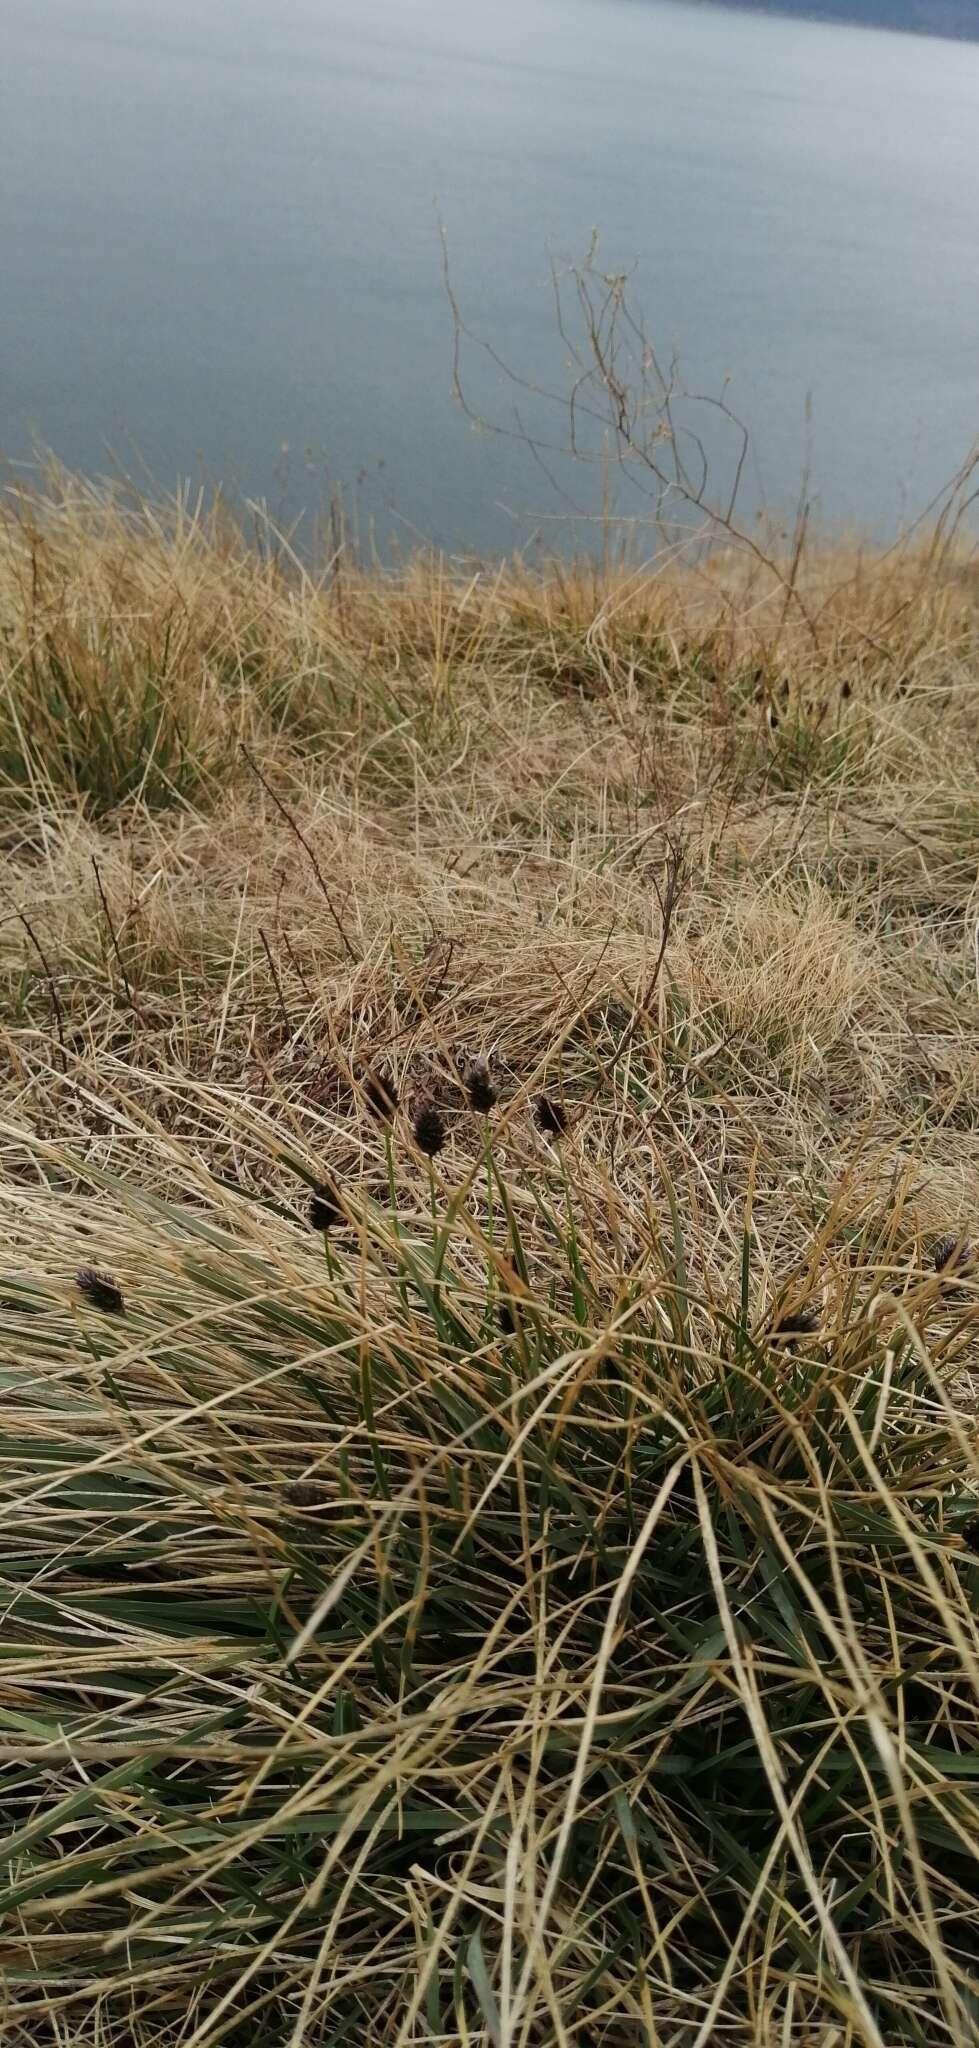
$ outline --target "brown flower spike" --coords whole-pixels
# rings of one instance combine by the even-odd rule
[[[445,1121],[435,1104],[430,1101],[424,1101],[417,1110],[413,1122],[413,1132],[416,1144],[423,1153],[430,1158],[435,1156],[443,1147],[447,1135]]]
[[[937,1274],[948,1270],[961,1271],[973,1263],[975,1254],[971,1245],[959,1234],[948,1234],[939,1241],[934,1251],[934,1267]]]
[[[328,1183],[318,1183],[311,1193],[308,1208],[310,1224],[314,1231],[325,1232],[333,1228],[342,1221],[342,1210],[337,1200],[336,1189]]]
[[[783,1339],[792,1339],[813,1335],[818,1332],[820,1325],[820,1317],[816,1311],[807,1307],[801,1307],[786,1311],[774,1326],[773,1335]]]
[[[562,1137],[567,1130],[567,1115],[561,1103],[554,1098],[541,1094],[536,1099],[534,1106],[534,1114],[537,1125],[542,1134],[554,1138]]]
[[[122,1293],[116,1281],[106,1272],[90,1267],[83,1267],[76,1273],[75,1284],[78,1290],[92,1306],[106,1314],[118,1315],[123,1313],[125,1305]]]
[[[492,1079],[488,1062],[483,1057],[472,1062],[465,1076],[464,1084],[469,1106],[474,1112],[485,1115],[490,1112],[498,1099],[498,1091]]]
[[[371,1071],[364,1076],[362,1084],[365,1101],[372,1114],[383,1122],[390,1122],[397,1112],[399,1105],[398,1089],[390,1074]]]

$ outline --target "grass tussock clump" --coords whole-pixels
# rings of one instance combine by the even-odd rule
[[[950,2048],[979,2039],[976,1933],[979,1831],[979,1456],[976,1448],[979,997],[975,966],[978,587],[968,559],[919,546],[880,560],[804,560],[804,613],[727,560],[694,571],[410,569],[390,580],[335,562],[321,578],[185,509],[148,513],[62,480],[52,502],[9,501],[0,523],[0,978],[3,987],[0,1495],[4,2038],[16,2048],[273,2048],[467,2043],[467,2048]]]
[[[847,905],[817,884],[804,890],[769,885],[757,890],[743,883],[718,905],[716,921],[698,949],[697,964],[704,998],[735,1033],[755,1035],[776,1050],[792,1045],[817,1058],[843,1039],[863,996],[874,981],[876,963],[873,945],[859,930]]]

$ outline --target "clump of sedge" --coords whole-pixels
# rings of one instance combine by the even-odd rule
[[[567,1115],[561,1103],[552,1097],[542,1094],[535,1099],[534,1114],[538,1128],[544,1135],[557,1138],[565,1134],[567,1127]]]
[[[472,1062],[464,1077],[464,1086],[470,1108],[480,1114],[489,1114],[498,1099],[498,1090],[493,1081],[488,1063],[485,1058],[480,1058]]]
[[[447,1133],[445,1121],[437,1106],[430,1100],[425,1100],[419,1105],[413,1120],[413,1135],[420,1150],[431,1159],[443,1148]]]
[[[106,1314],[118,1315],[123,1313],[125,1306],[122,1292],[113,1277],[105,1272],[91,1267],[82,1267],[75,1275],[75,1284],[78,1290],[92,1306]]]

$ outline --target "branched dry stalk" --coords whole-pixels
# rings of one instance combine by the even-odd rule
[[[343,562],[342,594],[200,510],[118,502],[56,477],[45,500],[10,500],[0,515],[0,970],[3,978],[0,1512],[4,2039],[17,2048],[184,2048],[333,2043],[791,2048],[838,2043],[947,2048],[975,2038],[976,1757],[979,1726],[976,1186],[979,1182],[979,584],[963,542],[921,537],[884,557],[799,553],[765,597],[733,553],[704,573],[563,564],[462,573],[425,559],[388,578]]]
[[[452,272],[447,232],[440,220],[443,278],[453,329],[453,392],[461,411],[477,428],[520,444],[541,468],[555,497],[566,504],[569,524],[579,529],[600,520],[606,569],[616,529],[628,537],[631,558],[645,530],[666,562],[678,556],[689,566],[725,547],[761,572],[763,593],[779,602],[765,607],[776,645],[790,615],[802,624],[818,655],[826,594],[817,604],[802,573],[811,514],[808,468],[802,472],[789,554],[741,504],[752,437],[729,401],[727,380],[718,392],[688,388],[675,352],[667,362],[660,355],[635,292],[635,271],[603,268],[596,231],[582,260],[550,263],[555,330],[561,349],[560,376],[551,383],[526,374],[466,320]],[[979,494],[979,445],[976,441],[953,477],[905,530],[904,542],[923,535],[931,567],[939,569],[953,558]],[[485,359],[498,373],[504,392],[514,394],[513,415],[490,414],[469,377],[468,359]],[[583,504],[568,495],[577,471],[602,475],[602,512],[595,515],[590,488]],[[613,482],[622,486],[618,509],[610,500]]]

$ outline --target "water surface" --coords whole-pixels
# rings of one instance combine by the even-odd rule
[[[609,264],[638,263],[637,287],[662,354],[676,348],[689,383],[730,394],[752,428],[749,498],[788,507],[809,445],[819,516],[884,532],[942,484],[979,430],[979,46],[658,0],[281,0],[5,0],[0,146],[0,448],[20,459],[39,441],[87,472],[140,462],[163,484],[205,471],[289,511],[322,498],[325,479],[354,482],[384,545],[419,534],[449,547],[507,548],[537,527],[554,541],[561,507],[540,468],[508,440],[474,435],[451,401],[451,327],[442,285],[436,207],[445,222],[465,314],[526,374],[556,380],[564,373],[548,286],[549,256],[581,254],[595,225]],[[477,386],[481,401],[511,423],[513,396],[494,374]]]

